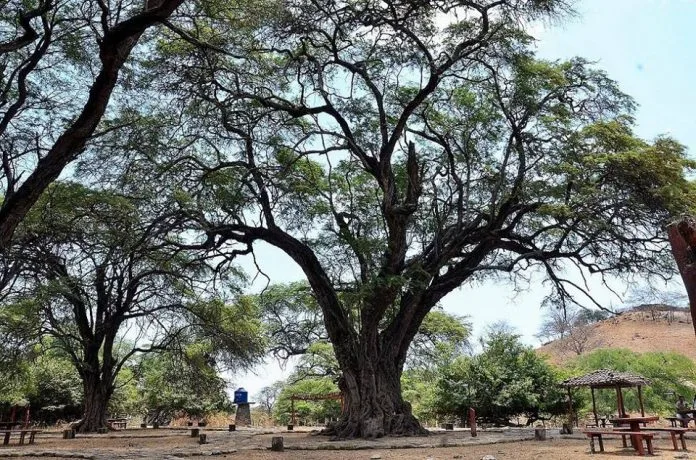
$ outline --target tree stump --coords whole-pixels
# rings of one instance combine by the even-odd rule
[[[546,440],[546,428],[542,427],[536,427],[535,430],[535,440],[537,440],[541,441]]]
[[[198,428],[192,428],[191,431],[191,437],[198,437],[200,433],[200,429]]]
[[[207,435],[205,434],[200,434],[199,437],[199,444],[206,444],[207,442]]]
[[[236,431],[236,425],[234,424],[229,424],[229,430],[230,432],[235,431]]]
[[[282,452],[284,449],[283,441],[283,437],[272,437],[271,444],[271,451]]]
[[[75,430],[73,429],[65,429],[67,430],[63,430],[63,439],[74,439],[75,437]]]

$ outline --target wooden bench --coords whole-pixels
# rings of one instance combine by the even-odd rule
[[[32,429],[14,429],[12,430],[0,430],[0,434],[4,434],[3,445],[8,445],[12,434],[15,433],[19,434],[19,445],[23,445],[25,441],[26,435],[29,434],[28,444],[33,444],[35,441],[35,435],[42,432],[40,430]]]
[[[684,433],[688,431],[688,428],[676,427],[665,428],[659,427],[651,427],[646,429],[646,431],[653,432],[669,432],[672,440],[674,450],[679,450],[678,448],[677,437],[679,437],[683,450],[687,450]]]
[[[687,417],[683,418],[673,417],[665,417],[666,420],[669,420],[672,427],[676,427],[679,425],[684,428],[688,427],[688,423],[692,420],[694,420],[693,418]]]
[[[626,436],[631,436],[635,443],[634,447],[641,456],[645,456],[645,451],[643,447],[643,441],[645,441],[647,448],[649,454],[653,455],[652,440],[655,434],[648,431],[624,431],[602,430],[585,430],[581,431],[590,439],[590,446],[592,454],[596,453],[594,441],[596,437],[599,440],[600,452],[604,451],[602,436],[609,436],[622,437],[624,447],[627,447],[626,442]]]

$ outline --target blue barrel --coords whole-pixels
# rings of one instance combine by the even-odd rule
[[[234,393],[234,401],[232,401],[236,404],[247,403],[248,401],[248,393],[245,389],[240,387]]]

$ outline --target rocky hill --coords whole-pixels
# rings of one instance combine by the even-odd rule
[[[587,326],[575,336],[567,337],[544,344],[536,350],[548,357],[553,364],[561,364],[577,356],[601,348],[626,348],[636,352],[661,351],[677,352],[696,360],[696,338],[688,309],[659,305],[643,305],[626,311],[609,319],[600,321]]]

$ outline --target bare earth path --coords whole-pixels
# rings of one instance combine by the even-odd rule
[[[562,438],[551,433],[552,439],[545,441],[533,441],[533,432],[529,430],[505,430],[480,432],[478,438],[471,438],[467,431],[437,432],[426,438],[388,438],[371,441],[361,440],[333,442],[322,436],[314,436],[306,432],[274,432],[255,430],[242,430],[232,433],[205,429],[209,443],[202,446],[184,430],[167,429],[151,430],[128,430],[107,435],[94,435],[79,437],[73,440],[62,440],[59,432],[43,433],[32,446],[0,446],[0,457],[57,459],[78,458],[99,460],[116,459],[158,459],[169,460],[204,457],[246,460],[368,460],[372,458],[413,460],[480,459],[489,454],[497,460],[568,459],[605,460],[613,458],[634,457],[631,449],[620,449],[620,440],[612,439],[605,442],[606,454],[593,456],[589,454],[589,442],[580,436]],[[655,458],[665,459],[684,458],[696,459],[696,436],[690,434],[687,438],[688,452],[670,450],[671,442],[663,436],[655,441],[657,449]],[[267,450],[272,436],[284,436],[286,452],[271,452]]]

